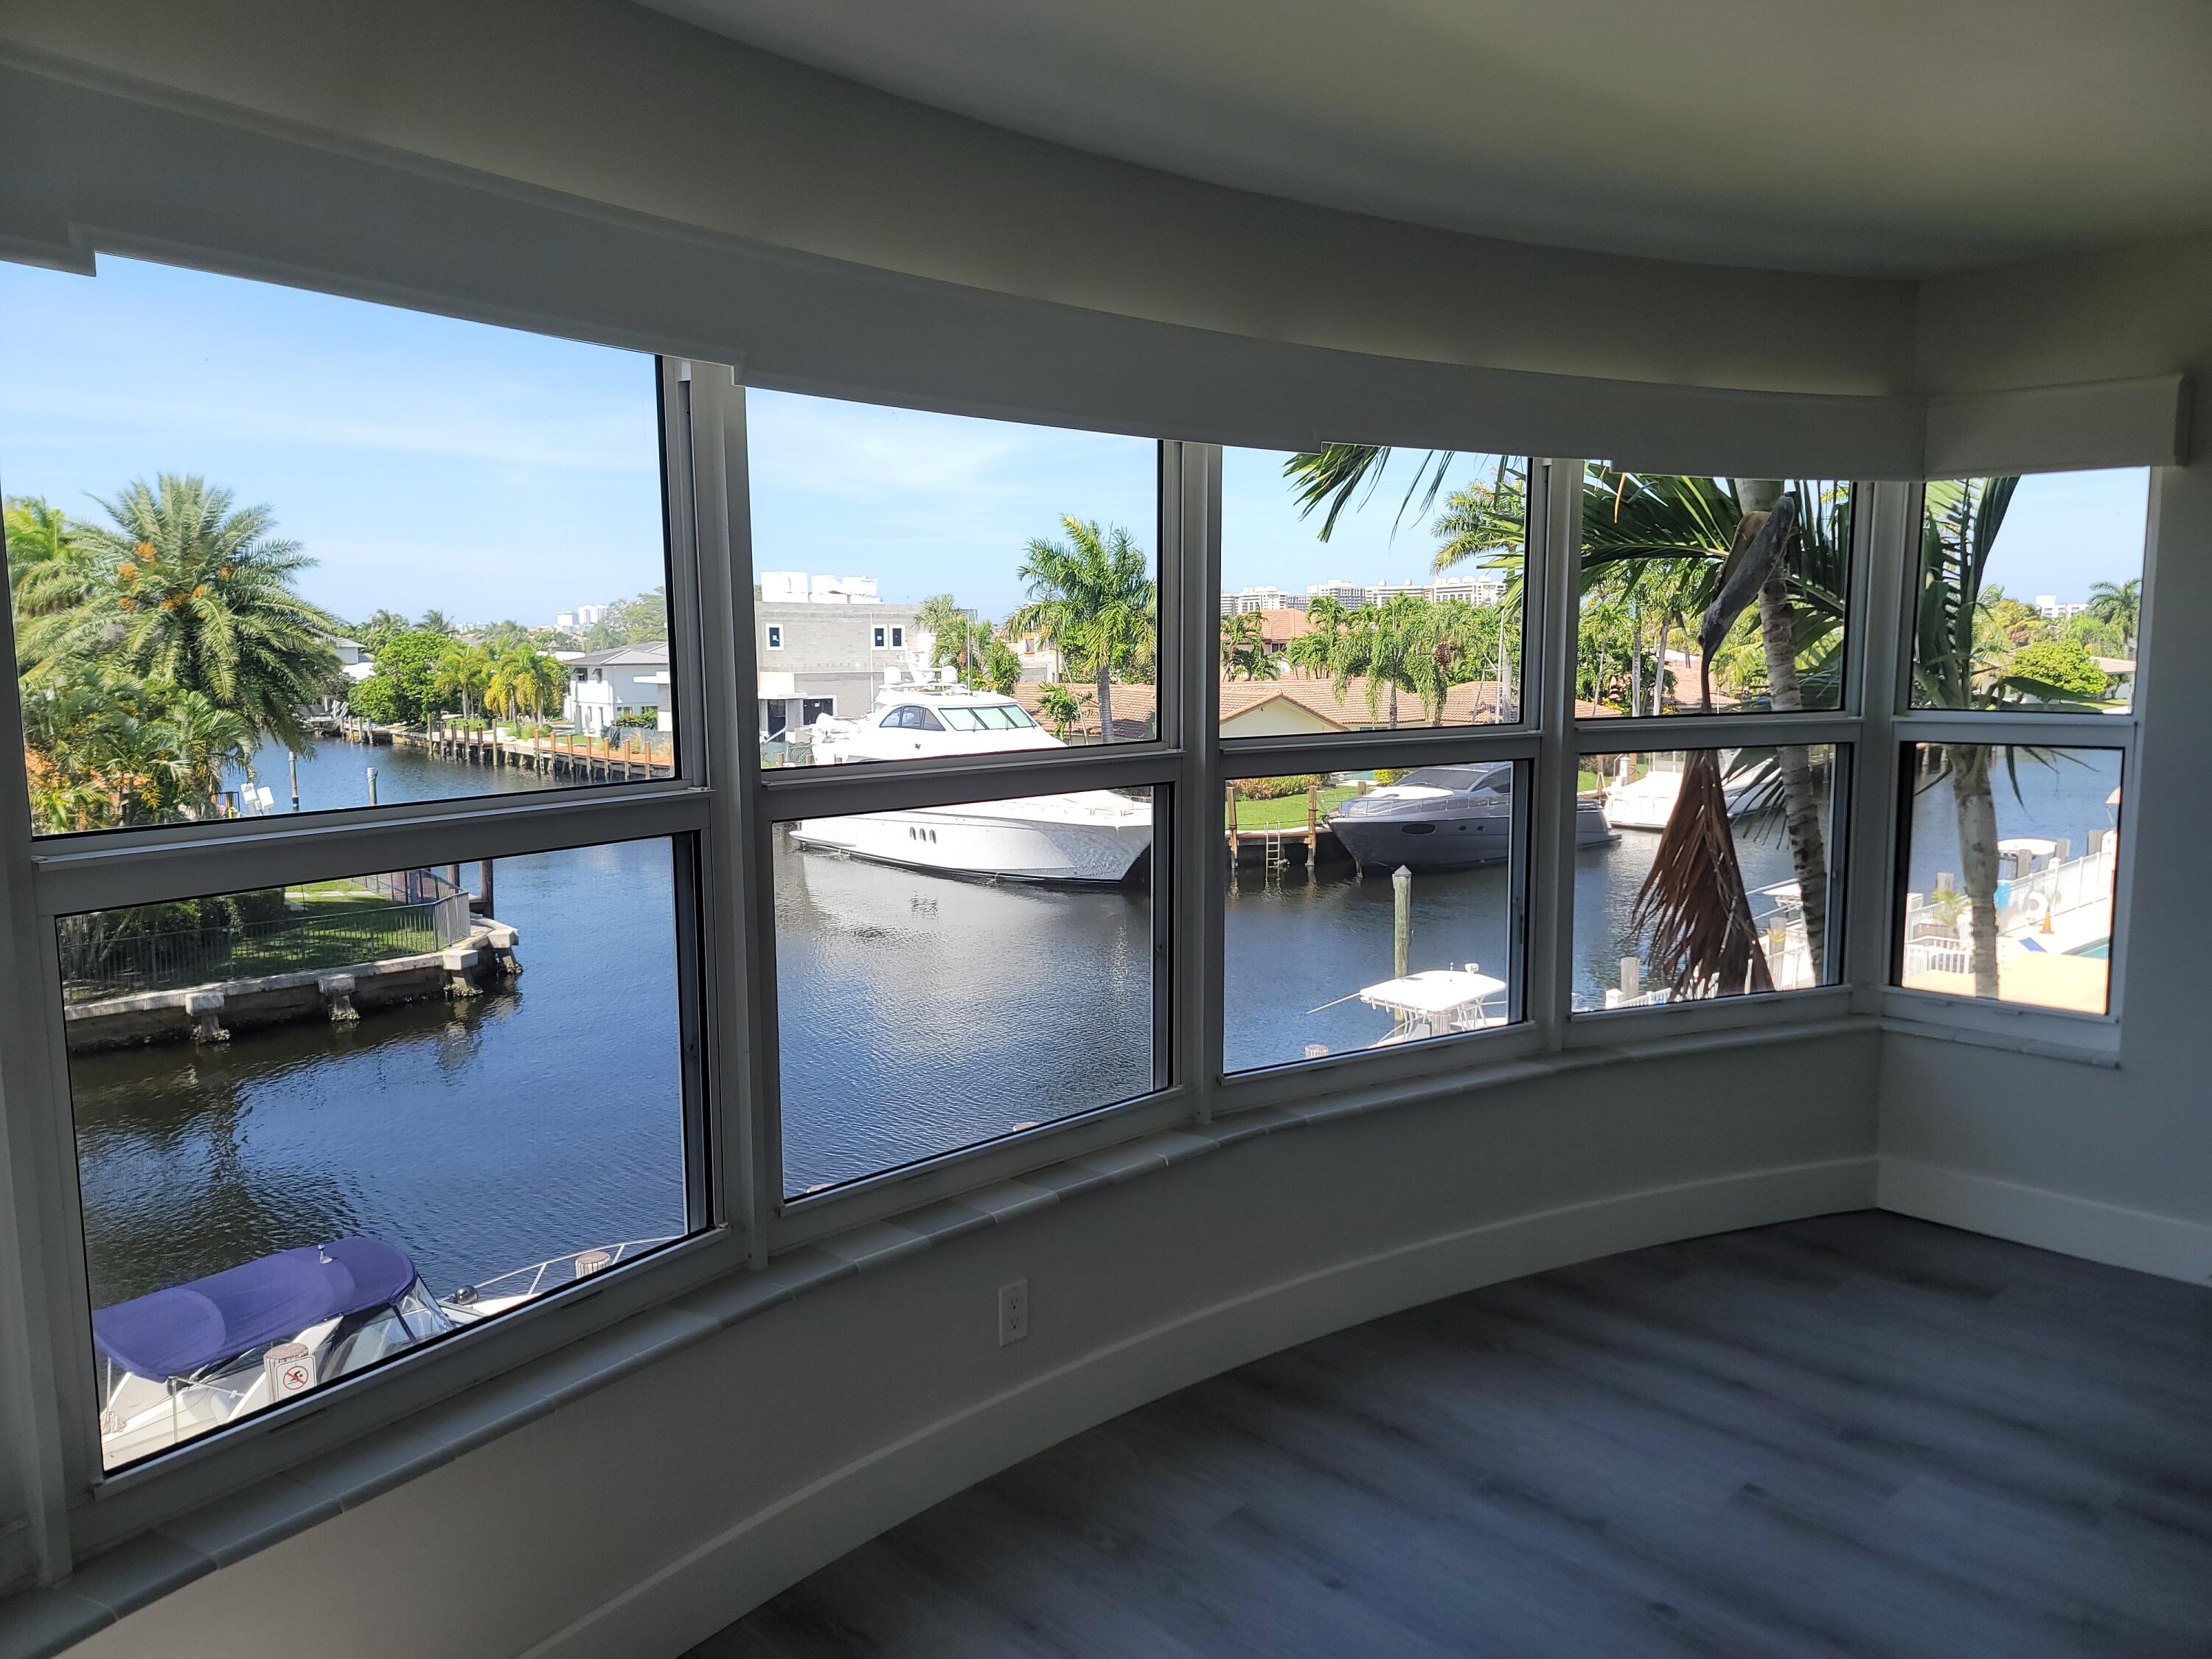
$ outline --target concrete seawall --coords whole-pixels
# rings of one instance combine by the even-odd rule
[[[103,998],[69,1006],[65,1008],[66,1042],[70,1053],[179,1041],[226,1041],[232,1031],[308,1018],[347,1024],[375,1009],[437,997],[466,998],[520,974],[516,929],[486,917],[473,923],[467,939],[440,951],[161,991]]]

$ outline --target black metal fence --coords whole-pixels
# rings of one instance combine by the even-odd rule
[[[294,913],[241,924],[143,930],[133,927],[130,911],[101,912],[65,918],[58,925],[65,1000],[74,1002],[362,963],[440,950],[465,939],[471,925],[467,895],[428,872],[408,872],[349,884],[363,893],[397,900],[383,904],[309,904]]]

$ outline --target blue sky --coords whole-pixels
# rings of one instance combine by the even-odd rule
[[[91,498],[157,471],[198,472],[275,510],[280,528],[321,562],[304,583],[310,597],[353,622],[382,605],[415,615],[433,605],[459,619],[550,623],[557,611],[641,592],[662,580],[659,470],[651,359],[641,355],[146,263],[107,258],[94,280],[0,262],[0,489],[45,495],[76,515],[97,517]],[[1124,525],[1149,552],[1157,545],[1154,447],[1139,440],[757,392],[748,394],[756,568],[876,575],[888,600],[945,592],[999,616],[1024,597],[1014,574],[1030,538],[1056,535],[1062,513]],[[1408,453],[1325,545],[1291,502],[1277,453],[1231,449],[1224,458],[1224,586],[1412,579],[1428,568],[1432,513],[1394,522],[1416,458]],[[1990,575],[2014,594],[2083,598],[2091,581],[2139,574],[2147,479],[2139,471],[2027,479],[2017,495]],[[1473,457],[1454,469],[1454,485],[1489,471]]]
[[[653,362],[649,356],[132,260],[103,258],[94,279],[0,263],[0,485],[9,495],[41,494],[75,516],[100,518],[91,495],[110,495],[135,476],[196,472],[275,511],[280,534],[299,539],[321,563],[302,583],[309,597],[352,622],[384,605],[415,616],[433,605],[456,617],[548,623],[562,609],[653,587],[662,580],[660,490]]]

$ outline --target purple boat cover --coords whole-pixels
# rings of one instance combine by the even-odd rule
[[[408,1255],[380,1238],[353,1235],[322,1245],[281,1251],[201,1279],[95,1311],[92,1320],[96,1349],[134,1375],[156,1381],[192,1375],[207,1366],[279,1340],[289,1340],[322,1321],[396,1301],[417,1276]]]

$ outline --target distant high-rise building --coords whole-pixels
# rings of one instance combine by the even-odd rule
[[[1224,616],[1248,614],[1288,608],[1303,608],[1305,602],[1303,597],[1292,594],[1279,587],[1262,585],[1245,586],[1234,594],[1224,593],[1221,599],[1221,614]]]
[[[2048,620],[2065,620],[2086,612],[2089,609],[2085,602],[2061,602],[2053,595],[2038,595],[2034,601],[2034,608],[2040,616]]]
[[[1370,590],[1366,586],[1339,579],[1309,586],[1307,592],[1309,601],[1323,599],[1332,599],[1348,607],[1354,608],[1364,605],[1369,602]]]

